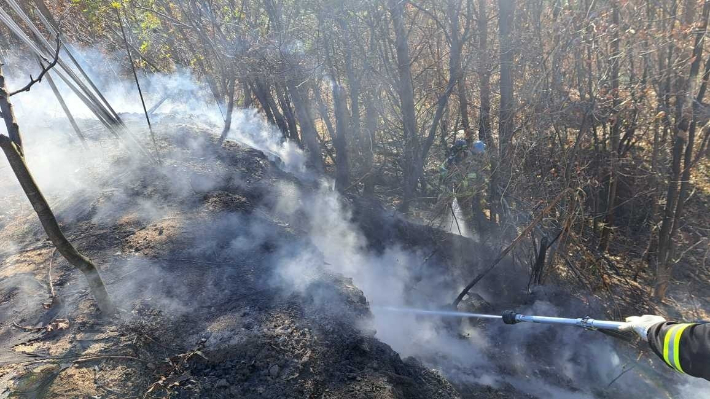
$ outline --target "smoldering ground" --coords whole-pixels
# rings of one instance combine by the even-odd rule
[[[413,356],[461,386],[511,387],[537,397],[658,397],[666,394],[647,381],[648,374],[629,371],[610,387],[606,386],[629,366],[633,352],[602,336],[577,329],[532,325],[505,326],[493,323],[453,325],[440,319],[385,312],[361,313],[323,286],[335,276],[349,277],[371,305],[431,308],[450,302],[461,287],[460,270],[453,271],[436,256],[428,260],[430,248],[412,248],[396,242],[375,250],[353,215],[353,204],[333,191],[329,179],[307,173],[302,152],[295,146],[281,141],[279,132],[260,117],[256,110],[236,110],[230,138],[261,151],[241,163],[233,163],[214,144],[221,117],[215,106],[191,94],[204,91],[188,74],[147,76],[148,102],[157,101],[167,93],[177,93],[162,105],[155,119],[162,165],[158,166],[122,147],[94,122],[75,96],[66,96],[90,139],[86,151],[68,139],[72,134],[50,92],[44,85],[35,86],[31,92],[14,97],[18,121],[24,134],[28,164],[64,226],[76,237],[126,235],[120,240],[95,243],[97,258],[114,300],[126,311],[146,304],[175,318],[213,311],[219,303],[250,295],[264,298],[254,306],[268,308],[270,301],[300,299],[308,311],[333,315],[365,332],[376,330],[376,336],[404,356]],[[17,259],[28,245],[45,240],[4,160],[0,161],[2,196],[12,198],[12,215],[29,223],[31,231],[14,234],[13,244],[1,247],[4,260]],[[6,312],[20,300],[38,309],[23,316],[35,323],[41,314],[40,291],[33,275],[2,277],[2,293],[15,299],[0,305]],[[573,303],[561,304],[543,291],[515,310],[531,314],[576,317],[589,310]],[[98,82],[119,112],[141,112],[132,83],[110,79]],[[493,307],[510,304],[511,298],[498,297],[500,279],[493,276],[476,289]],[[153,150],[140,114],[125,114],[126,121],[147,148]],[[698,382],[668,375],[680,388],[672,394],[699,398]],[[77,287],[65,286],[58,295],[66,294],[64,313],[73,313],[82,297]],[[235,338],[224,332],[207,336],[207,345],[225,345]],[[500,272],[526,281],[523,271],[508,264]],[[197,325],[183,339],[190,342],[205,335]],[[22,83],[24,74],[15,73],[9,85]],[[192,266],[174,273],[182,263]],[[480,253],[482,263],[491,255]]]

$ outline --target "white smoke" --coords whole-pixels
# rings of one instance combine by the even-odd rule
[[[290,227],[300,228],[296,242],[287,243],[273,257],[279,268],[271,282],[306,295],[323,270],[350,278],[364,293],[373,309],[373,320],[358,320],[363,329],[374,328],[378,338],[405,356],[414,356],[439,367],[451,378],[494,387],[510,384],[519,390],[541,397],[566,398],[591,398],[593,393],[553,386],[542,377],[528,377],[528,370],[540,367],[539,360],[525,348],[537,334],[559,334],[559,354],[554,362],[544,366],[563,377],[581,390],[589,389],[589,382],[609,381],[619,372],[621,363],[614,347],[588,339],[590,332],[532,325],[484,327],[469,325],[453,333],[437,319],[377,310],[386,306],[410,306],[433,307],[450,302],[454,293],[445,278],[445,265],[436,265],[420,284],[412,285],[412,272],[427,255],[397,246],[388,247],[381,252],[371,251],[363,234],[352,221],[349,210],[329,179],[323,177],[315,191],[286,181],[276,184],[271,194],[276,197],[276,216]],[[17,116],[25,137],[28,162],[39,184],[66,220],[76,218],[88,209],[66,209],[60,205],[68,198],[84,195],[96,210],[92,222],[109,225],[130,209],[147,223],[164,219],[176,205],[162,197],[137,199],[134,192],[115,189],[115,184],[104,186],[96,182],[134,182],[142,177],[145,160],[126,155],[114,140],[92,141],[87,151],[66,143],[71,127],[57,124],[65,118],[49,88],[43,83],[32,89],[31,93],[13,97]],[[167,75],[141,76],[146,88],[148,107],[169,95],[157,113],[155,122],[172,122],[177,115],[215,136],[220,132],[222,117],[219,108],[202,95],[207,91],[186,70]],[[305,174],[304,155],[297,146],[289,142],[254,109],[236,109],[233,115],[233,129],[229,138],[261,150],[273,161],[279,161],[284,170],[298,175]],[[189,156],[173,153],[165,157],[172,160],[160,170],[167,179],[172,201],[181,202],[196,193],[209,192],[227,178],[236,179],[234,171],[216,169],[199,173],[181,165],[196,157],[208,164],[216,159],[205,141],[196,140],[187,144]],[[252,217],[224,216],[209,226],[193,226],[230,242],[226,249],[217,248],[212,240],[203,240],[192,249],[200,255],[220,250],[235,256],[249,253],[274,235],[269,226]],[[97,83],[118,112],[143,113],[133,81],[97,75]],[[120,291],[127,299],[159,291],[166,282],[159,269],[149,262],[129,260],[119,266],[127,270],[142,270],[140,284],[128,284]],[[155,303],[170,311],[189,312],[190,307],[175,299],[190,294],[177,282],[172,282],[175,293],[170,296],[155,294]],[[67,102],[77,118],[91,118],[91,112],[61,84]],[[0,188],[19,190],[3,157],[0,161]],[[707,390],[707,383],[693,380],[682,388],[684,397],[700,398]],[[558,315],[560,310],[549,303],[540,301],[521,311],[550,316]],[[504,336],[515,356],[502,360],[495,357],[496,336]],[[579,366],[579,355],[592,357],[597,366],[592,370]],[[82,50],[88,65],[96,64],[96,52]],[[26,80],[24,74],[14,73],[10,82],[16,87]],[[501,373],[495,366],[506,361],[512,370],[507,374]],[[90,134],[98,138],[108,134],[98,125]],[[493,328],[501,334],[488,334],[485,328]],[[118,165],[107,161],[116,158],[122,159]],[[410,297],[420,297],[419,302],[411,304]],[[147,134],[140,138],[148,144]],[[160,134],[177,134],[160,130]]]

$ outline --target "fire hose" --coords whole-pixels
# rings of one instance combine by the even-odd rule
[[[526,322],[531,323],[557,325],[564,325],[581,327],[588,330],[624,331],[623,327],[628,323],[616,321],[599,320],[588,317],[576,318],[566,318],[542,316],[528,315],[520,314],[510,310],[502,313],[502,315],[484,314],[444,310],[427,310],[406,308],[373,306],[374,311],[381,310],[390,312],[394,312],[447,317],[473,318],[484,319],[500,319],[506,324],[511,325]]]
[[[589,330],[597,331],[631,343],[631,338],[622,333],[627,330],[627,322],[594,319],[590,317],[572,318],[566,318],[520,314],[510,310],[502,312],[502,315],[471,313],[445,309],[435,310],[430,310],[382,306],[371,306],[375,312],[382,311],[444,317],[472,318],[479,319],[493,319],[502,320],[505,324],[510,325],[521,323],[527,323],[574,326],[583,328]],[[710,323],[710,321],[702,320],[698,320],[693,323],[702,324]]]
[[[578,318],[565,318],[541,316],[535,316],[519,314],[512,311],[505,311],[501,317],[504,323],[510,325],[525,322],[556,325],[567,325],[581,327],[588,330],[601,330],[622,331],[627,323],[623,322],[603,320],[599,320],[588,317]]]

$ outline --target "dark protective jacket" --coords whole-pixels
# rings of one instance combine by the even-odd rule
[[[667,365],[681,373],[710,380],[710,324],[664,322],[656,324],[648,330],[647,337],[652,349]]]

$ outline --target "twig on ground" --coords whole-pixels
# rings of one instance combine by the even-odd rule
[[[632,370],[636,367],[635,365],[628,368],[626,368],[628,365],[628,363],[623,366],[624,370],[607,385],[607,388],[611,387],[611,385],[623,376],[623,375]]]

